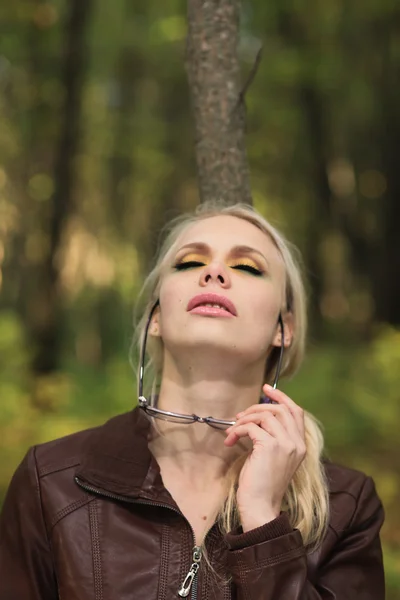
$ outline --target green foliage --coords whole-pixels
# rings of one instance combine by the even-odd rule
[[[181,0],[165,3],[150,0],[99,0],[94,6],[84,45],[85,72],[77,154],[73,158],[73,202],[54,261],[61,271],[56,293],[61,298],[60,327],[61,350],[59,371],[33,378],[31,368],[38,332],[46,317],[45,296],[38,299],[51,240],[51,205],[57,177],[54,164],[67,90],[62,65],[68,4],[63,0],[35,3],[2,3],[0,19],[4,25],[0,43],[0,496],[4,494],[13,471],[29,446],[100,423],[113,414],[128,410],[136,403],[135,378],[127,359],[132,333],[132,307],[157,244],[158,232],[166,219],[195,205],[198,199],[194,155],[194,133],[185,70],[186,3]],[[258,48],[263,44],[263,58],[247,96],[247,143],[255,205],[300,247],[310,281],[312,342],[302,371],[283,387],[296,401],[317,416],[324,426],[328,454],[334,459],[372,473],[385,505],[387,521],[383,532],[389,600],[399,598],[400,591],[399,440],[400,403],[398,398],[400,353],[399,313],[379,318],[380,325],[375,322],[381,288],[386,290],[386,306],[398,287],[388,269],[396,255],[388,244],[398,198],[389,191],[399,189],[393,158],[398,152],[398,72],[400,53],[397,32],[398,8],[394,0],[371,0],[355,3],[253,0],[243,3],[241,57],[243,82],[251,70]],[[320,184],[328,177],[328,191]]]

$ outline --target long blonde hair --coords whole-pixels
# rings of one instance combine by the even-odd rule
[[[302,279],[298,251],[280,232],[269,223],[251,206],[240,203],[233,205],[227,205],[219,200],[199,205],[193,214],[184,214],[172,220],[166,228],[164,241],[159,250],[155,265],[146,279],[139,297],[145,299],[145,305],[142,316],[137,326],[135,337],[140,347],[142,343],[149,312],[158,298],[162,273],[175,250],[181,234],[191,225],[197,221],[220,215],[234,216],[249,222],[268,235],[281,254],[286,270],[286,308],[292,314],[294,331],[291,346],[285,351],[282,365],[281,376],[290,376],[294,374],[303,359],[307,325],[306,296]],[[283,501],[282,509],[287,511],[291,525],[300,531],[304,545],[311,550],[321,543],[327,527],[329,506],[328,491],[324,468],[321,461],[323,449],[323,438],[318,421],[305,410],[305,435],[307,450],[305,458],[297,470],[288,488]],[[240,524],[240,516],[237,508],[236,493],[239,474],[248,454],[246,453],[232,465],[227,478],[228,493],[227,499],[218,516],[219,525],[223,533],[229,532]],[[162,339],[153,337],[149,341],[149,361],[147,366],[153,369],[153,392],[157,381],[161,377],[163,348]],[[274,348],[269,354],[265,368],[265,383],[270,383],[278,360],[279,349]]]

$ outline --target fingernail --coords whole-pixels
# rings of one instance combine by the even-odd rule
[[[242,415],[243,417],[243,414],[245,413],[241,412],[237,414],[236,417],[236,418],[240,418]]]

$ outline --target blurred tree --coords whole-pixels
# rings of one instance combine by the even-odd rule
[[[314,333],[321,329],[322,316],[318,305],[323,294],[323,263],[315,249],[321,242],[329,228],[333,223],[331,207],[331,192],[328,176],[328,167],[330,158],[328,120],[324,97],[312,77],[303,76],[298,78],[294,90],[295,98],[303,114],[305,134],[307,141],[309,159],[307,167],[310,180],[314,182],[314,193],[311,198],[313,218],[310,222],[306,245],[304,251],[305,258],[310,274],[310,281],[313,292],[310,296],[310,309],[314,315],[313,324]],[[310,55],[309,27],[303,16],[283,3],[277,11],[277,30],[285,44],[292,52],[298,55]]]
[[[60,367],[63,328],[62,309],[62,296],[60,292],[60,251],[66,221],[72,210],[74,189],[74,162],[80,139],[80,126],[82,95],[87,54],[87,27],[91,12],[92,2],[70,1],[63,12],[61,5],[38,1],[9,8],[9,18],[20,26],[20,41],[7,45],[7,38],[2,49],[19,58],[19,64],[12,66],[15,72],[7,87],[8,119],[14,126],[18,145],[24,149],[15,156],[3,154],[2,159],[13,176],[12,204],[15,214],[12,224],[3,223],[5,236],[10,235],[10,251],[5,266],[5,274],[12,283],[5,291],[4,305],[18,310],[31,351],[31,370],[35,376],[51,373]]]
[[[27,306],[27,328],[31,333],[35,348],[33,362],[33,371],[38,374],[46,374],[58,369],[60,364],[60,353],[62,341],[61,329],[62,325],[61,310],[61,301],[59,291],[59,274],[58,253],[67,216],[71,213],[74,178],[74,169],[73,164],[80,137],[79,133],[81,112],[83,80],[87,58],[86,32],[92,5],[90,1],[71,0],[68,4],[68,13],[66,19],[64,39],[61,55],[61,71],[60,84],[64,92],[64,101],[62,109],[58,141],[55,150],[54,173],[54,192],[50,198],[45,222],[49,241],[48,251],[43,262],[37,266],[34,293],[29,299]],[[30,282],[34,278],[30,275]]]
[[[372,173],[372,186],[380,185],[384,187],[381,205],[382,223],[381,242],[377,249],[378,263],[375,267],[373,290],[376,301],[376,318],[396,326],[400,326],[400,237],[399,233],[400,213],[400,172],[398,159],[400,144],[399,85],[400,67],[399,37],[400,33],[400,6],[396,3],[392,12],[384,11],[374,23],[372,28],[381,59],[375,73],[375,88],[377,96],[378,118],[378,163],[379,170]],[[370,258],[374,259],[374,252]]]
[[[160,229],[169,218],[197,205],[200,186],[211,196],[246,200],[250,184],[239,194],[239,180],[248,180],[244,142],[244,117],[254,205],[300,247],[311,284],[311,330],[309,359],[288,388],[294,399],[322,419],[331,458],[370,472],[374,477],[388,513],[383,535],[388,571],[388,600],[400,597],[400,525],[397,508],[400,491],[398,424],[399,331],[385,324],[399,324],[399,174],[397,152],[399,145],[399,5],[393,0],[352,3],[311,0],[253,0],[240,2],[240,46],[238,1],[204,2],[141,0],[96,0],[79,7],[87,12],[81,31],[68,30],[74,3],[66,0],[18,0],[0,3],[0,496],[4,493],[12,472],[28,446],[98,423],[117,412],[128,410],[137,401],[127,357],[132,332],[131,308],[153,256]],[[72,79],[66,77],[64,49],[69,35],[79,56]],[[60,371],[36,378],[36,400],[27,384],[33,362],[44,372],[54,364]],[[264,55],[246,100],[246,115],[242,99],[259,61],[253,61],[262,45]],[[188,21],[187,73],[191,91],[183,68]],[[251,73],[245,85],[239,83],[239,71]],[[197,185],[196,171],[212,171]],[[216,96],[207,96],[207,77]],[[193,127],[189,91],[197,124]],[[224,187],[217,190],[213,175]],[[76,138],[67,143],[68,132]]]

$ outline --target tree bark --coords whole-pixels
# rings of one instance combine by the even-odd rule
[[[194,115],[196,158],[201,202],[218,199],[222,199],[231,204],[238,202],[252,203],[249,173],[245,144],[245,116],[244,93],[240,88],[240,74],[238,54],[240,0],[188,0],[188,29],[186,66]]]

